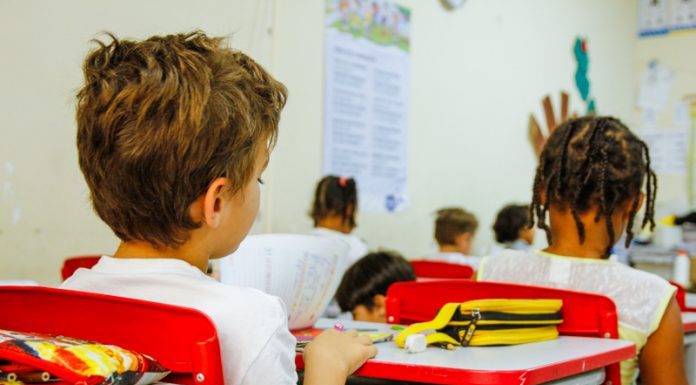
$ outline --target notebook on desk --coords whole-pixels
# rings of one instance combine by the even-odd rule
[[[238,286],[252,287],[281,298],[285,304],[289,317],[289,327],[292,331],[312,327],[325,310],[333,297],[342,277],[350,262],[348,255],[349,249],[348,244],[339,240],[312,235],[280,234],[249,235],[241,244],[238,251],[220,261],[222,283]]]

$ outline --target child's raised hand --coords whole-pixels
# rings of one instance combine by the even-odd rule
[[[309,385],[320,384],[344,384],[347,377],[364,364],[368,359],[373,357],[378,353],[369,336],[359,336],[356,330],[350,330],[343,332],[331,329],[323,332],[307,345],[304,351],[305,373],[305,384]]]

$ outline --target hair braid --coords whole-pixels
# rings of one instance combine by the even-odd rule
[[[626,231],[628,244],[633,239],[632,229],[640,201],[640,192],[646,175],[647,204],[643,226],[649,224],[654,227],[654,208],[657,185],[656,175],[650,168],[650,160],[647,146],[617,119],[602,117],[587,117],[568,121],[556,128],[549,138],[540,156],[540,162],[534,182],[531,212],[538,222],[537,227],[544,229],[551,244],[551,231],[545,220],[546,214],[552,204],[560,210],[570,210],[576,226],[580,243],[585,243],[587,232],[581,216],[596,207],[595,223],[604,219],[608,241],[603,257],[609,256],[617,235],[612,218],[625,204],[630,203],[628,225]]]

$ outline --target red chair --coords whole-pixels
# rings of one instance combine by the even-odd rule
[[[173,372],[164,381],[172,383],[190,385],[219,385],[224,384],[219,342],[214,324],[207,316],[198,310],[151,302],[105,295],[42,287],[7,287],[0,287],[0,302],[3,314],[12,316],[0,316],[0,329],[61,335],[119,346],[152,356]]]
[[[445,262],[421,260],[414,261],[411,261],[415,274],[417,278],[457,279],[471,279],[474,275],[474,269],[467,265],[454,264]]]
[[[669,281],[677,290],[675,294],[675,298],[678,304],[681,311],[684,312],[696,312],[696,308],[688,306],[686,302],[686,291],[684,287],[677,283]]]
[[[64,260],[63,265],[61,269],[61,274],[63,282],[70,277],[77,269],[81,268],[85,268],[90,269],[97,263],[101,256],[93,256],[83,256],[71,257]]]
[[[600,295],[556,289],[510,284],[461,280],[440,280],[438,281],[406,282],[395,283],[388,289],[386,305],[388,323],[407,324],[432,320],[443,305],[452,302],[463,302],[471,300],[496,298],[515,299],[561,299],[563,303],[562,312],[564,321],[558,328],[561,335],[589,337],[618,338],[618,322],[615,304],[610,298]],[[618,363],[607,367],[605,380],[615,384],[621,384],[620,367]]]

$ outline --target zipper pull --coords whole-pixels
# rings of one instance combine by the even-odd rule
[[[481,319],[481,315],[480,308],[474,308],[472,312],[472,322],[477,322]]]
[[[462,346],[468,346],[470,341],[473,336],[478,322],[481,318],[481,313],[479,308],[474,308],[472,311],[472,318],[462,341]]]

